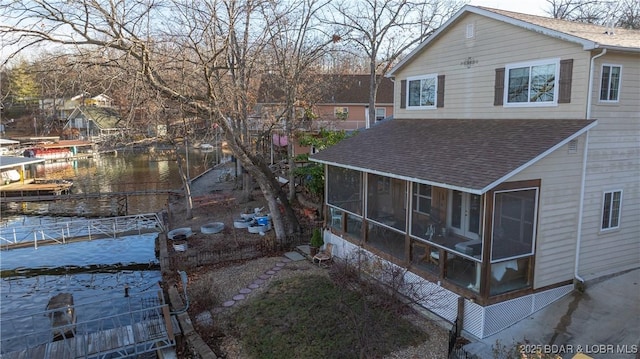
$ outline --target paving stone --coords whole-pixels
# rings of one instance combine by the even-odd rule
[[[252,289],[256,289],[260,287],[260,284],[253,283],[247,286],[249,287],[247,288]]]
[[[252,290],[248,288],[243,288],[239,290],[239,293],[242,294],[248,294],[252,292]]]
[[[273,271],[279,271],[283,268],[281,267],[274,267],[270,270]]]
[[[265,274],[263,274],[259,276],[259,278],[265,280],[270,278],[272,276]]]
[[[287,258],[283,258],[279,261],[283,263],[287,263],[291,262],[291,260]]]
[[[284,267],[286,264],[284,261],[283,262],[279,262],[275,264],[277,267]]]
[[[259,285],[264,284],[265,282],[265,280],[261,279],[257,279],[252,283]]]
[[[239,294],[234,296],[233,295],[233,300],[238,301],[238,300],[242,300],[246,298],[245,295],[241,294]]]
[[[272,270],[269,270],[265,272],[265,274],[270,275],[274,275],[276,272]]]
[[[235,303],[235,301],[233,300],[228,300],[230,301],[226,301],[221,305],[224,307],[229,307],[234,305]]]
[[[211,314],[209,311],[205,311],[200,313],[196,315],[196,322],[201,325],[209,326],[213,325],[213,319]]]

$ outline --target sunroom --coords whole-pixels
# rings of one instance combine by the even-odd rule
[[[441,283],[444,287],[477,299],[480,304],[498,300],[502,294],[531,290],[534,258],[539,181],[505,183],[488,192],[480,194],[453,189],[335,166],[326,166],[328,225],[333,233],[340,235],[383,258],[412,270],[425,278]]]
[[[327,228],[332,235],[374,254],[481,306],[487,306],[536,292],[534,283],[536,256],[536,243],[544,173],[522,176],[517,175],[587,131],[595,122],[584,120],[516,120],[396,119],[371,128],[313,156],[312,160],[325,165],[326,186],[325,197]],[[578,182],[566,184],[567,188],[579,186]]]

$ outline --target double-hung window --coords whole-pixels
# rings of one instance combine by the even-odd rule
[[[604,230],[618,228],[620,223],[620,217],[621,205],[622,193],[621,189],[616,191],[612,191],[604,192],[603,204],[602,221],[601,229]]]
[[[436,108],[437,84],[437,75],[434,74],[415,77],[411,77],[407,79],[407,109],[425,109]]]
[[[621,66],[611,65],[607,64],[603,64],[602,69],[601,79],[600,96],[600,101],[607,102],[617,102],[619,99],[621,72]]]
[[[504,94],[504,103],[508,106],[554,105],[557,104],[558,98],[559,59],[550,59],[524,63],[511,64],[505,67],[506,74],[505,79],[505,87],[507,90]]]

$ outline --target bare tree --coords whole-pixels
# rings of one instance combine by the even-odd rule
[[[77,55],[103,49],[104,57],[96,57],[92,60],[99,65],[109,64],[136,71],[152,89],[165,99],[177,102],[192,115],[211,119],[222,129],[225,138],[235,157],[261,188],[270,209],[277,238],[281,241],[298,229],[297,221],[286,196],[265,162],[248,147],[242,130],[246,125],[243,113],[248,107],[240,106],[246,99],[246,93],[239,91],[231,70],[237,71],[243,67],[236,57],[230,56],[230,36],[238,35],[233,25],[239,25],[222,14],[247,14],[257,7],[242,6],[240,11],[223,11],[224,7],[231,8],[235,2],[231,0],[193,2],[176,0],[140,1],[133,2],[88,0],[37,0],[29,2],[12,1],[2,8],[2,15],[7,21],[0,25],[0,32],[8,42],[22,52],[44,43],[56,45]],[[249,28],[272,26],[285,18],[274,16],[268,18],[275,23],[267,24],[262,18],[259,23],[253,23]],[[279,210],[278,201],[287,209],[283,215]],[[261,6],[261,11],[269,11],[269,6]],[[242,5],[259,3],[246,1]],[[252,37],[251,41],[261,41]]]
[[[356,52],[366,54],[370,79],[368,119],[375,119],[375,107],[377,90],[383,78],[400,57],[406,54],[414,46],[425,39],[445,21],[463,6],[462,2],[454,0],[434,0],[422,2],[416,2],[405,0],[351,0],[334,2],[328,7],[325,15],[328,23],[344,30],[343,40],[348,47],[354,46]]]
[[[636,0],[547,0],[549,7],[546,11],[549,15],[555,18],[573,21],[589,23],[613,27],[613,26],[631,29],[640,29],[640,3]]]
[[[268,12],[275,14],[277,20],[272,22],[269,27],[269,37],[267,53],[272,55],[266,66],[270,69],[270,76],[275,77],[275,82],[282,86],[284,96],[281,111],[276,117],[282,121],[285,133],[288,139],[287,150],[289,165],[289,190],[288,197],[291,202],[295,198],[294,163],[293,143],[292,139],[294,132],[299,126],[303,118],[297,115],[296,109],[303,107],[302,103],[306,99],[305,95],[318,81],[313,79],[317,72],[317,65],[324,56],[326,52],[330,50],[329,45],[340,40],[339,35],[327,33],[327,29],[322,27],[317,16],[323,7],[329,5],[329,0],[303,0],[283,7],[277,2],[272,3],[273,8]]]

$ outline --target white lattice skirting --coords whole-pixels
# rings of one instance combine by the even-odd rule
[[[463,330],[472,335],[481,339],[497,333],[518,322],[566,295],[572,292],[574,286],[568,285],[521,297],[484,307],[465,298]],[[406,271],[404,278],[405,282],[411,284],[411,292],[422,306],[450,322],[455,321],[457,313],[457,304],[459,295],[425,279],[411,272]],[[334,243],[333,256],[343,259],[351,259],[361,248],[326,230],[324,234],[324,243]],[[383,262],[389,266],[396,266],[376,256],[369,252],[365,251],[367,261],[373,263]]]

